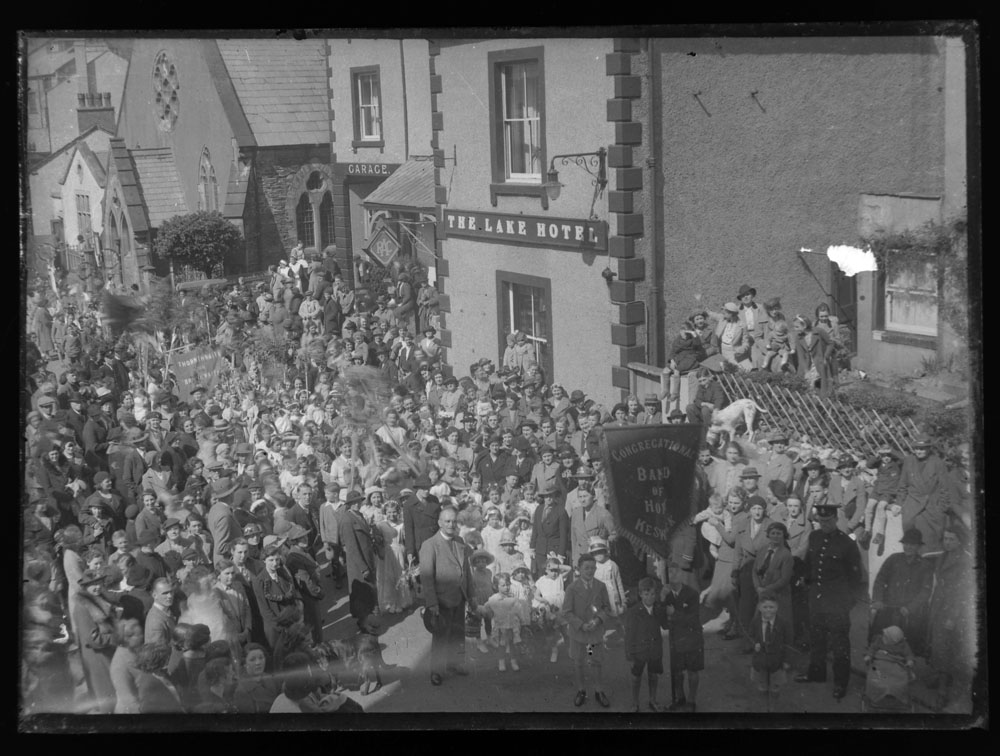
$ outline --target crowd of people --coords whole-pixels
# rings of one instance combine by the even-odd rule
[[[871,638],[902,633],[915,654],[929,656],[945,701],[967,688],[972,669],[974,573],[968,552],[969,500],[961,463],[943,461],[926,437],[910,455],[889,446],[868,460],[848,449],[826,455],[795,432],[775,431],[756,446],[732,437],[721,448],[703,443],[696,468],[697,506],[683,524],[691,547],[666,559],[635,553],[613,519],[601,438],[604,425],[698,422],[729,401],[714,375],[726,360],[746,369],[795,370],[824,393],[836,382],[841,347],[837,324],[825,305],[787,327],[777,299],[758,307],[754,288],[744,286],[718,317],[699,311],[684,323],[670,349],[668,391],[607,406],[546,378],[523,332],[512,333],[504,354],[461,367],[445,363],[434,290],[416,269],[397,271],[382,291],[354,290],[332,259],[307,260],[299,247],[256,284],[236,283],[194,295],[204,316],[174,328],[175,351],[158,351],[112,318],[100,290],[53,280],[51,290],[29,290],[24,483],[23,703],[25,712],[176,713],[360,711],[345,691],[357,682],[363,695],[381,686],[380,619],[419,610],[432,637],[430,684],[466,673],[466,650],[494,659],[499,672],[517,673],[526,659],[555,665],[564,646],[574,666],[576,707],[586,702],[588,678],[599,706],[608,707],[602,672],[606,644],[625,646],[636,711],[644,673],[652,710],[693,711],[704,660],[702,620],[708,610],[728,612],[724,638],[741,641],[762,691],[780,686],[795,644],[811,652],[802,681],[824,681],[831,650],[835,697],[847,691],[850,610],[859,597],[871,602]],[[170,366],[187,348],[218,347],[232,368],[182,393]],[[332,641],[323,631],[322,601],[337,591],[348,591],[357,635]],[[669,629],[670,705],[658,700],[657,677],[664,672],[661,629]],[[680,408],[681,380],[693,380],[690,403]]]

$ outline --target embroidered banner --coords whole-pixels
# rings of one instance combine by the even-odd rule
[[[171,367],[177,379],[178,396],[181,401],[188,402],[191,398],[191,391],[198,385],[210,390],[215,386],[221,374],[230,368],[230,363],[222,354],[221,350],[212,348],[200,348],[177,356]]]
[[[605,427],[603,449],[608,478],[609,508],[623,536],[639,552],[649,552],[665,558],[669,556],[670,541],[679,528],[687,525],[694,514],[696,493],[694,467],[697,461],[701,425],[684,425]]]

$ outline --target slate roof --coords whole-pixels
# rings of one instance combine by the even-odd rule
[[[189,212],[171,148],[150,148],[129,150],[138,175],[139,187],[144,201],[150,224],[154,228],[159,228],[165,220]]]
[[[131,229],[136,234],[147,232],[149,227],[142,197],[138,183],[136,168],[131,155],[122,138],[112,138],[109,143],[111,155],[109,162],[109,176],[113,171],[117,176],[122,189],[122,200],[129,217]]]
[[[325,42],[321,40],[293,40],[244,39],[240,40],[218,40],[218,48],[240,103],[259,147],[328,143],[330,138],[328,80]]]
[[[404,163],[386,179],[362,202],[365,207],[397,208],[408,210],[417,209],[433,212],[435,208],[434,166],[432,158],[423,159],[414,157]]]

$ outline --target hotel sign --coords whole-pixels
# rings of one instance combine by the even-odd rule
[[[557,218],[545,216],[530,216],[450,209],[444,209],[443,214],[443,223],[438,225],[438,233],[445,238],[457,237],[533,246],[558,247],[579,250],[607,251],[608,226],[605,221]]]

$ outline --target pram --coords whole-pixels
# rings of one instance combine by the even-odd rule
[[[910,693],[910,684],[914,677],[912,670],[906,666],[906,658],[881,649],[876,652],[867,665],[865,689],[861,697],[861,712],[891,713],[914,712],[914,706]]]

